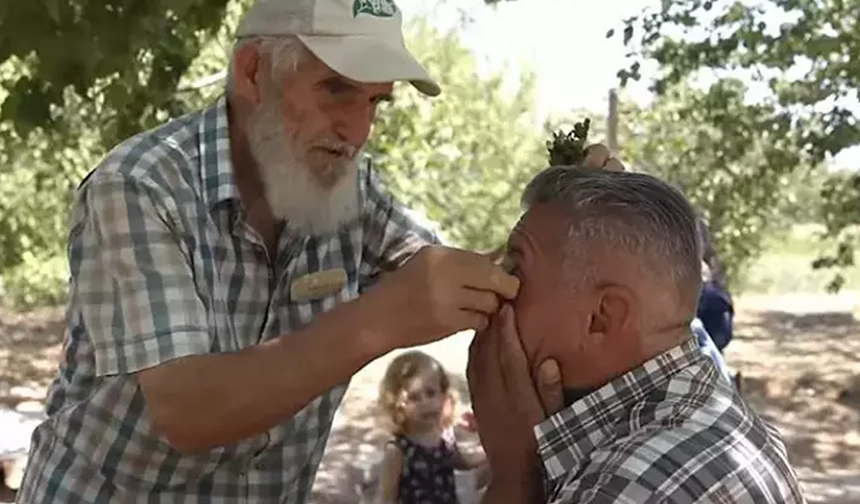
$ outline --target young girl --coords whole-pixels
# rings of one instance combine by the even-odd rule
[[[462,453],[454,440],[452,425],[455,401],[448,376],[439,362],[423,352],[412,351],[400,355],[391,362],[381,384],[379,402],[393,438],[387,445],[380,469],[378,501],[382,504],[458,504],[454,470],[489,469],[483,453]]]

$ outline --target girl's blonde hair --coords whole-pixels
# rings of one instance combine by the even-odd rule
[[[436,373],[439,378],[440,391],[445,397],[445,402],[442,420],[444,429],[453,425],[454,409],[456,402],[456,396],[447,373],[441,363],[426,353],[419,351],[410,351],[395,357],[389,365],[380,385],[378,404],[386,429],[393,433],[403,432],[406,420],[399,403],[402,392],[406,388],[408,381],[428,371]]]

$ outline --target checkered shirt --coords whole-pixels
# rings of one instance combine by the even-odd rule
[[[618,378],[536,426],[535,431],[546,480],[548,502],[579,504],[796,504],[804,502],[795,474],[788,462],[785,447],[778,433],[757,416],[729,382],[721,377],[711,360],[698,349],[695,340],[690,340]]]
[[[129,139],[111,152],[82,185],[73,213],[68,250],[71,275],[64,358],[48,396],[48,420],[34,431],[29,463],[17,502],[30,504],[57,503],[306,503],[335,413],[348,384],[340,384],[314,400],[287,422],[237,445],[220,447],[198,455],[182,455],[153,432],[134,373],[184,356],[237,351],[303,327],[321,313],[357,296],[381,272],[399,266],[423,245],[438,240],[383,193],[365,165],[360,171],[363,218],[338,234],[322,238],[300,237],[285,231],[279,238],[277,257],[268,258],[263,242],[245,221],[232,175],[226,106],[223,96],[215,105]],[[347,272],[348,284],[339,292],[320,300],[305,301],[290,299],[290,282],[307,273],[342,267]]]

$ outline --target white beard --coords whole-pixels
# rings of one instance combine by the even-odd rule
[[[297,157],[289,139],[288,130],[276,100],[267,100],[260,104],[249,120],[247,132],[251,150],[259,166],[259,173],[267,201],[275,218],[285,220],[288,229],[302,235],[318,236],[337,232],[346,225],[358,219],[361,211],[359,197],[357,156],[350,160],[346,166],[332,168],[343,172],[333,186],[325,187],[314,177],[311,167]]]

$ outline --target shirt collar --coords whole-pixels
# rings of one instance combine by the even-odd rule
[[[651,392],[665,384],[678,372],[705,357],[698,349],[695,339],[691,339],[661,354],[603,386],[587,396],[549,417],[534,428],[538,444],[538,452],[543,463],[547,478],[552,481],[567,474],[571,468],[583,460],[607,438],[614,436],[618,420]]]
[[[231,157],[229,127],[226,96],[222,95],[214,105],[202,111],[199,122],[198,137],[198,145],[200,157],[200,170],[203,189],[203,197],[209,208],[213,208],[220,203],[229,200],[238,199],[239,195],[235,182]]]

